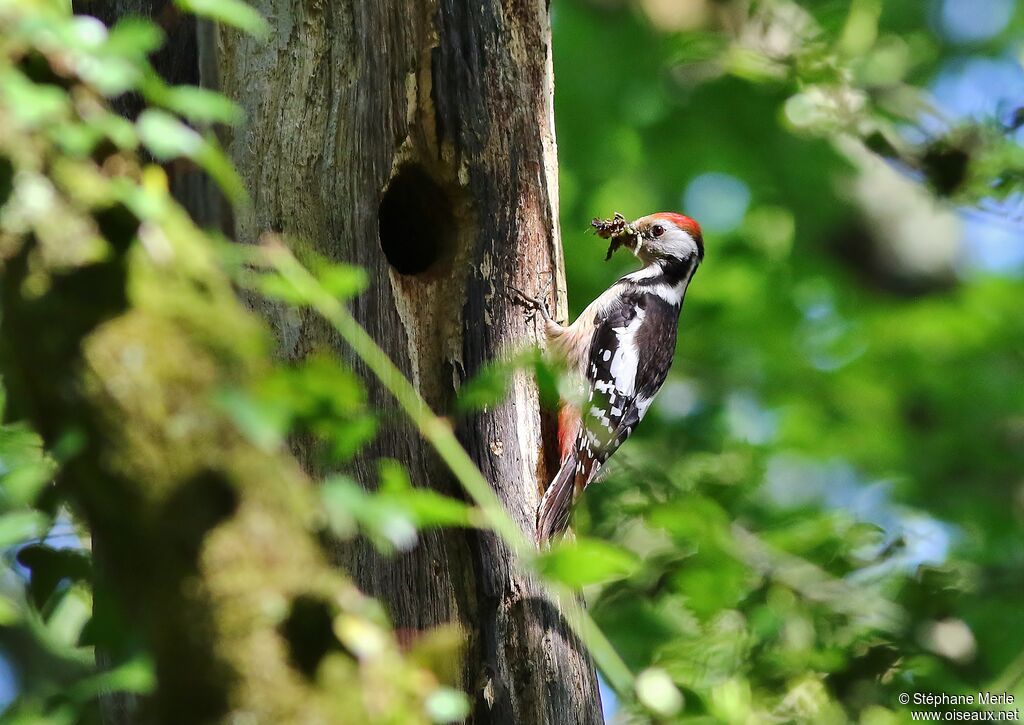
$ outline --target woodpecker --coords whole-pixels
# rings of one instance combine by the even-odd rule
[[[622,277],[585,308],[576,321],[566,327],[553,320],[544,303],[515,289],[519,303],[542,315],[549,351],[563,359],[571,373],[577,373],[585,386],[578,401],[562,401],[558,417],[559,471],[545,491],[537,513],[537,542],[542,545],[566,530],[572,506],[587,485],[596,479],[605,463],[638,426],[666,379],[674,357],[678,321],[686,290],[704,255],[702,235],[698,222],[681,214],[664,212],[646,216],[629,223],[618,213],[612,220],[592,222],[599,235],[610,240],[609,257],[619,246],[625,246],[644,264],[641,269]]]

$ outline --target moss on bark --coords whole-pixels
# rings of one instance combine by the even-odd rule
[[[160,722],[207,722],[248,715],[257,722],[355,722],[370,718],[405,722],[423,719],[422,699],[437,682],[427,672],[405,662],[378,606],[328,563],[317,541],[314,491],[296,462],[282,452],[259,449],[240,433],[217,399],[225,387],[250,384],[269,366],[267,335],[261,324],[240,306],[204,238],[166,198],[162,210],[130,233],[134,242],[114,246],[104,260],[80,265],[47,265],[46,242],[28,235],[15,244],[2,266],[3,369],[14,399],[51,446],[74,437],[79,447],[60,472],[59,487],[86,517],[98,551],[102,582],[153,652],[159,687],[141,714]]]

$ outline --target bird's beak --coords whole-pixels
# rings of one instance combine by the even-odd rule
[[[639,257],[643,246],[644,240],[642,233],[632,224],[627,224],[623,233],[616,236],[613,243],[615,247],[624,247],[631,251],[635,256]]]
[[[643,245],[643,237],[639,232],[635,232],[632,234],[628,235],[628,239],[623,240],[622,245],[627,247],[635,256],[639,257],[641,249]]]

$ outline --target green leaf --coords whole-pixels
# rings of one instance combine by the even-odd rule
[[[360,267],[343,263],[329,262],[320,258],[316,263],[310,265],[310,269],[324,288],[333,296],[342,299],[349,299],[363,292],[370,285],[367,273]]]
[[[379,465],[381,484],[377,496],[378,500],[391,504],[403,510],[419,529],[448,526],[472,526],[474,521],[474,509],[462,501],[444,495],[430,489],[413,487],[403,466],[395,460],[383,459]]]
[[[107,693],[124,692],[146,695],[152,692],[156,684],[156,680],[153,663],[149,659],[140,656],[132,659],[108,671],[102,672],[76,683],[70,693],[71,697],[80,702],[86,701]]]
[[[88,586],[77,584],[70,588],[55,606],[46,623],[48,633],[53,637],[54,641],[65,647],[73,648],[78,646],[81,633],[92,614],[92,596]]]
[[[275,383],[282,386],[280,393],[286,395],[292,402],[297,413],[310,418],[326,415],[332,417],[348,417],[365,407],[365,392],[361,382],[352,371],[343,365],[338,359],[325,354],[314,354],[301,365],[285,372]]]
[[[71,17],[59,25],[58,36],[60,40],[75,49],[94,51],[100,49],[109,37],[109,33],[103,22],[96,18],[85,14],[79,14]]]
[[[474,525],[473,508],[462,502],[428,489],[412,489],[403,496],[401,500],[396,502],[405,509],[416,526],[422,529],[426,528],[450,526],[459,527],[468,527]]]
[[[164,41],[164,33],[156,24],[147,19],[139,17],[127,17],[119,20],[110,31],[105,44],[104,49],[108,52],[128,57],[141,58],[159,49]]]
[[[574,587],[578,587],[610,581],[627,577],[638,568],[639,562],[633,554],[601,540],[580,538],[573,542],[563,541],[550,550],[539,555],[536,561],[542,575]]]
[[[49,134],[51,138],[61,149],[65,153],[74,158],[83,158],[91,154],[101,137],[101,132],[91,126],[75,122],[63,122],[52,127]]]
[[[134,89],[138,86],[143,76],[142,70],[135,62],[109,55],[97,59],[93,62],[86,64],[80,64],[79,71],[82,78],[93,86],[102,94],[108,98],[112,98]]]
[[[248,199],[244,183],[231,162],[221,149],[214,135],[209,132],[194,159],[217,184],[233,203],[238,204]]]
[[[514,370],[511,365],[502,363],[493,363],[483,367],[475,376],[464,384],[460,389],[457,404],[460,411],[470,411],[481,410],[498,404],[508,396]]]
[[[563,390],[568,392],[564,399],[571,399],[572,395],[578,393],[578,386],[575,380],[568,374],[563,365],[558,365],[538,354],[533,361],[534,373],[542,406],[548,409],[556,409],[563,398]]]
[[[395,550],[409,550],[417,540],[416,528],[407,511],[393,502],[366,492],[360,485],[347,477],[335,476],[324,482],[322,498],[329,525],[337,536],[351,536],[354,532],[353,523],[357,523],[379,549],[387,553]]]
[[[20,621],[22,617],[22,613],[17,603],[10,598],[4,595],[0,595],[0,627],[9,627],[14,625]]]
[[[31,129],[67,116],[70,110],[70,98],[64,90],[55,86],[34,84],[18,72],[9,71],[0,76],[0,96],[3,100],[3,105],[23,127]]]
[[[242,108],[221,94],[211,90],[195,86],[181,85],[179,86],[165,86],[152,97],[153,101],[177,113],[195,123],[215,123],[236,124],[243,119]]]
[[[297,307],[309,305],[309,297],[304,290],[297,288],[293,283],[276,272],[268,272],[256,278],[256,287],[264,296],[282,301]]]
[[[38,540],[45,532],[50,520],[40,512],[23,510],[25,511],[13,511],[0,516],[0,548],[24,543],[28,541]]]
[[[349,477],[336,476],[325,481],[322,491],[322,498],[329,527],[338,536],[349,539],[358,528],[362,529],[378,547],[387,552],[394,549],[405,550],[415,544],[417,529],[444,526],[472,526],[475,522],[474,509],[463,502],[450,498],[431,490],[412,487],[403,468],[396,461],[384,460],[380,463],[381,485],[377,493],[368,492]]]
[[[365,445],[375,438],[377,431],[377,421],[375,417],[369,414],[350,416],[344,420],[332,419],[323,419],[312,423],[311,428],[318,436],[328,441],[332,458],[337,462],[347,462]]]
[[[33,431],[20,423],[0,427],[0,488],[8,504],[21,505],[31,504],[40,490],[52,479],[56,469],[54,461],[46,455],[40,437]]]
[[[355,514],[355,510],[363,505],[363,499],[367,493],[353,480],[344,476],[334,476],[324,482],[321,491],[321,499],[328,526],[334,535],[342,539],[352,538],[357,533],[358,523]]]
[[[264,450],[271,451],[277,449],[281,445],[290,425],[291,415],[283,404],[255,398],[243,391],[229,388],[218,393],[215,398],[216,403],[227,413],[242,433],[255,445]]]
[[[441,687],[431,693],[426,700],[424,706],[428,716],[434,723],[451,723],[464,721],[470,713],[470,704],[466,694],[461,691],[447,687]]]
[[[120,115],[107,111],[91,115],[86,123],[101,133],[120,149],[125,150],[133,150],[137,147],[139,142],[135,125]]]
[[[681,710],[684,703],[683,695],[667,673],[659,668],[649,668],[640,673],[636,680],[635,688],[639,700],[643,705],[656,714],[663,717],[671,717],[675,715]]]
[[[136,124],[140,138],[143,143],[158,160],[165,161],[181,157],[196,158],[205,145],[201,135],[169,113],[154,109],[147,109],[140,114]]]
[[[188,12],[238,28],[256,36],[265,36],[269,31],[269,25],[260,13],[241,0],[175,0],[178,7]]]
[[[383,493],[395,495],[401,495],[412,489],[412,484],[403,465],[396,460],[385,458],[378,461],[378,469],[380,481],[379,493]]]

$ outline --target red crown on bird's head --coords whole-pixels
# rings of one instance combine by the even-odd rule
[[[690,234],[695,240],[702,241],[702,232],[698,223],[692,218],[682,214],[671,212],[663,212],[652,215],[655,217],[673,223],[674,225]]]
[[[671,212],[662,212],[651,215],[654,217],[671,223],[680,229],[688,233],[694,240],[697,245],[699,252],[699,257],[703,260],[704,253],[704,249],[702,233],[700,226],[697,221],[690,217],[682,214]]]

